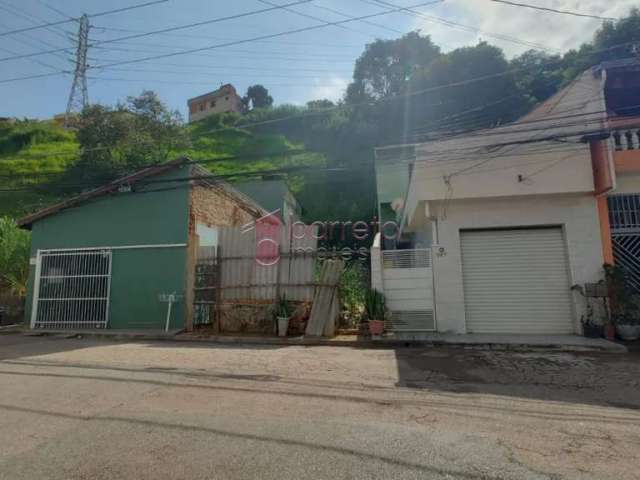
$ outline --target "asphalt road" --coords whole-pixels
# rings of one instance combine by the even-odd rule
[[[519,353],[438,348],[422,349],[361,349],[342,347],[284,347],[167,343],[111,343],[107,341],[0,335],[0,479],[359,479],[363,478],[442,479],[637,479],[640,468],[640,356],[615,354]]]

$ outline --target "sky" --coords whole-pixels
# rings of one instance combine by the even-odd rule
[[[99,44],[103,41],[270,8],[274,5],[292,4],[297,0],[169,0],[162,3],[124,12],[91,18],[88,83],[89,101],[112,105],[146,89],[155,90],[170,108],[179,110],[186,119],[186,99],[215,89],[224,83],[232,83],[242,96],[249,85],[260,83],[267,87],[277,103],[303,104],[310,100],[324,98],[339,100],[350,80],[354,62],[366,45],[378,38],[390,40],[415,29],[429,35],[445,51],[485,40],[502,48],[509,58],[535,46],[560,53],[590,40],[602,21],[550,13],[483,0],[445,0],[436,4],[412,8],[418,14],[402,11],[337,25],[229,46],[224,43],[253,38],[391,10],[392,6],[413,7],[429,0],[314,0],[281,9],[171,32]],[[65,111],[72,80],[69,73],[57,73],[72,70],[75,45],[71,37],[77,33],[77,23],[70,22],[50,28],[0,36],[0,115],[44,119]],[[144,3],[150,0],[0,0],[0,33],[27,27]],[[627,14],[638,0],[521,0],[525,3],[616,18]],[[7,57],[65,48],[69,51],[2,61]],[[56,75],[17,81],[2,81],[20,77],[51,73]],[[146,61],[138,59],[177,52],[177,56]],[[107,68],[98,67],[123,61],[133,62]],[[201,48],[208,48],[188,55],[181,51]]]

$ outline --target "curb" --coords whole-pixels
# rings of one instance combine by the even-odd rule
[[[408,340],[390,339],[372,340],[368,339],[350,340],[337,340],[308,337],[288,337],[284,339],[273,337],[216,336],[208,337],[191,337],[182,335],[178,332],[164,334],[88,332],[27,331],[16,330],[8,333],[22,333],[27,336],[49,336],[69,339],[78,338],[91,338],[118,341],[159,341],[179,343],[215,344],[226,345],[263,345],[284,347],[289,346],[326,346],[375,349],[405,348],[452,347],[466,349],[504,351],[545,351],[568,352],[597,352],[628,353],[627,346],[612,342],[600,345],[587,345],[527,343],[498,343],[494,342],[476,343],[440,340]]]

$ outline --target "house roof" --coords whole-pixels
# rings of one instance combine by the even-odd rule
[[[576,148],[566,145],[583,142],[592,136],[600,136],[619,120],[608,113],[605,95],[605,81],[609,72],[627,71],[640,62],[634,61],[602,63],[585,71],[559,92],[513,123],[494,128],[453,135],[437,140],[377,148],[375,152],[379,196],[382,188],[395,180],[394,190],[387,194],[387,199],[403,197],[402,224],[415,213],[419,196],[424,194],[419,183],[430,178],[438,180],[438,190],[451,191],[450,178],[468,171],[474,174],[483,170],[475,168],[495,161],[493,169],[497,163],[506,170],[511,165],[522,165],[526,162],[540,161],[541,157],[562,160],[588,154],[589,148],[586,144]],[[398,163],[404,163],[407,168],[403,172]],[[392,174],[396,171],[402,173],[402,177]]]
[[[225,95],[238,95],[236,89],[230,84],[226,84],[213,91],[205,93],[195,97],[189,98],[187,101],[188,104],[191,104],[192,102],[202,100],[207,98],[216,97],[216,98]]]
[[[194,164],[192,168],[195,177],[194,181],[199,184],[215,188],[219,188],[229,195],[245,209],[258,218],[270,213],[263,205],[230,184],[215,178],[210,178],[212,173],[198,164]]]
[[[425,163],[469,157],[479,160],[492,155],[505,153],[516,145],[519,155],[558,145],[559,141],[581,141],[585,135],[598,132],[604,129],[608,121],[602,77],[603,70],[625,69],[639,65],[637,61],[627,60],[600,64],[582,73],[567,86],[547,100],[538,105],[530,112],[516,121],[507,125],[470,132],[466,134],[458,134],[442,139],[412,144],[416,158]],[[384,149],[398,149],[399,145],[376,148],[376,158],[383,158]]]
[[[181,157],[172,161],[142,169],[134,173],[117,179],[102,186],[80,194],[71,198],[45,208],[18,220],[17,225],[25,229],[30,229],[33,223],[47,217],[97,198],[107,195],[117,190],[124,185],[131,185],[146,179],[152,178],[171,170],[192,164],[191,172],[194,176],[190,178],[193,182],[222,189],[226,194],[230,196],[244,208],[258,218],[265,214],[266,210],[251,199],[225,182],[209,178],[198,178],[202,177],[210,177],[211,173],[199,165],[195,164],[187,157]]]

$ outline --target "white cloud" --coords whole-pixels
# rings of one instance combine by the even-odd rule
[[[487,33],[514,37],[519,40],[546,46],[552,51],[563,52],[593,38],[594,33],[601,24],[600,20],[558,14],[502,4],[486,0],[448,0],[436,8],[423,11],[425,15],[436,16],[477,28]],[[503,48],[507,56],[517,55],[531,47],[504,40],[500,40],[481,33],[469,32],[419,17],[415,17],[413,27],[419,29],[425,34],[431,34],[434,41],[446,50],[466,45],[473,45],[482,39]],[[618,0],[612,1],[590,0],[528,0],[526,3],[564,10],[569,10],[617,18],[628,14],[630,9],[637,4],[637,0]]]
[[[344,95],[346,89],[349,83],[349,79],[337,76],[330,76],[332,77],[314,79],[314,84],[309,93],[309,100],[324,99],[328,99],[334,101],[340,100]]]

